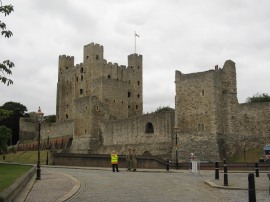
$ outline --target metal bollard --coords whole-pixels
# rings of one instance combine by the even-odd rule
[[[255,185],[254,173],[249,173],[248,178],[248,190],[249,202],[256,202],[256,198]]]
[[[226,159],[224,159],[224,186],[228,186],[228,175],[227,170]]]
[[[259,177],[259,172],[258,163],[255,163],[255,169],[256,177]]]
[[[166,170],[169,171],[170,163],[170,162],[167,158],[166,163]]]
[[[219,180],[219,162],[215,162],[215,180]]]

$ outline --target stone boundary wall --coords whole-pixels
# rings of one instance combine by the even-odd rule
[[[52,153],[51,157],[52,157],[51,161],[52,165],[76,166],[100,167],[111,167],[111,159],[110,155],[94,154],[85,154],[63,153]],[[165,170],[165,161],[161,159],[155,158],[157,157],[152,157],[138,156],[138,162],[137,167],[140,168],[164,168]],[[119,155],[119,168],[127,168],[126,156],[124,155]]]
[[[238,108],[238,127],[234,130],[236,130],[235,133],[240,134],[241,134],[245,137],[246,136],[255,135],[255,134],[264,139],[270,135],[270,102],[263,102],[261,103],[256,103],[240,104]]]
[[[73,120],[70,120],[66,121],[54,123],[50,125],[46,124],[42,124],[41,127],[41,135],[42,139],[46,139],[49,135],[50,138],[55,138],[65,136],[73,136],[74,126],[74,122]]]
[[[162,112],[156,113],[146,114],[142,116],[135,117],[124,119],[106,122],[104,125],[104,130],[102,135],[103,141],[103,145],[98,149],[97,153],[110,154],[114,150],[120,154],[127,154],[128,148],[135,148],[138,155],[157,155],[169,157],[171,153],[172,149],[173,130],[174,124],[174,112]],[[153,129],[153,131],[146,131],[149,129]]]

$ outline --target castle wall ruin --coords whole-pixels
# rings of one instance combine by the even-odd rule
[[[175,71],[175,111],[143,114],[143,59],[141,55],[135,54],[128,55],[128,67],[105,61],[103,53],[103,46],[92,43],[84,46],[83,63],[74,65],[74,57],[63,55],[59,57],[57,92],[56,110],[57,122],[50,125],[42,124],[41,136],[44,146],[46,138],[50,137],[53,144],[69,153],[86,154],[110,154],[114,150],[123,155],[127,153],[128,148],[135,148],[138,155],[151,156],[175,160],[177,149],[179,162],[188,161],[189,154],[193,152],[201,160],[215,161],[232,157],[244,149],[261,148],[270,140],[270,103],[239,104],[237,98],[236,64],[231,60],[225,61],[223,68],[219,67],[203,72],[184,74],[179,71]],[[36,148],[33,142],[37,140],[38,131],[37,122],[32,119],[21,119],[20,126],[20,144],[28,144],[30,148]],[[176,146],[176,137],[178,142]]]

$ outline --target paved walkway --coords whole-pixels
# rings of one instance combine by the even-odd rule
[[[34,178],[27,189],[18,197],[17,201],[36,202],[66,201],[70,202],[85,201],[140,201],[145,202],[160,201],[195,201],[206,202],[227,201],[238,202],[248,201],[248,173],[229,173],[228,177],[229,187],[223,187],[223,173],[220,173],[220,180],[214,180],[214,171],[203,171],[199,174],[193,175],[189,171],[177,170],[172,170],[168,172],[164,170],[140,169],[136,172],[128,172],[122,169],[119,173],[114,173],[108,168],[90,168],[42,167],[41,174],[41,180],[37,181]],[[260,173],[260,178],[255,178],[256,186],[256,196],[257,202],[270,201],[270,196],[268,192],[269,185],[269,181],[266,173]]]

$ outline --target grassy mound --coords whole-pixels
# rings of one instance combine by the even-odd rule
[[[5,154],[5,161],[4,159],[4,155],[0,155],[0,162],[18,163],[25,164],[35,164],[37,163],[38,153],[37,151],[19,151],[15,153],[13,153]],[[47,152],[45,151],[41,151],[40,154],[40,163],[42,164],[46,164],[46,156]]]

